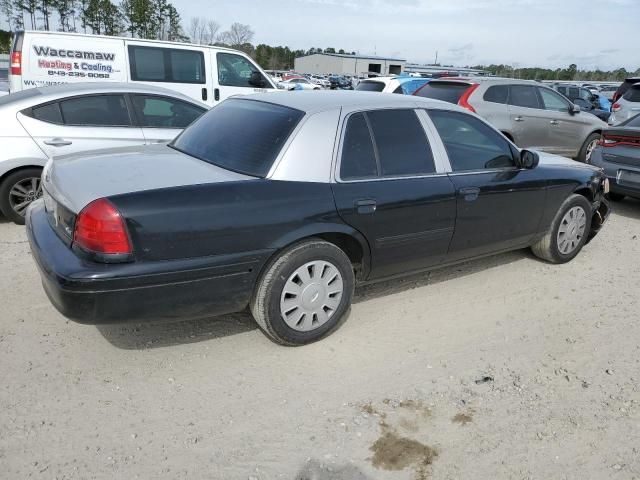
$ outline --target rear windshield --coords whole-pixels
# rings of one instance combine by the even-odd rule
[[[617,93],[621,96],[625,93],[626,93],[629,88],[636,83],[640,82],[640,78],[627,78],[618,88]]]
[[[470,85],[465,83],[441,82],[430,82],[420,89],[414,95],[422,97],[440,100],[455,104],[457,104],[460,98]]]
[[[278,105],[258,101],[238,99],[230,99],[213,108],[184,131],[171,145],[175,149],[194,157],[223,168],[248,175],[265,178],[275,159],[293,130],[305,114],[301,111]]]
[[[382,92],[385,87],[384,83],[376,81],[361,81],[356,88],[357,91],[363,91]]]

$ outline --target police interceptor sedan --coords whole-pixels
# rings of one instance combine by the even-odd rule
[[[479,117],[450,103],[416,97],[359,92],[300,92],[290,95],[264,94],[228,99],[197,120],[169,145],[127,148],[55,159],[46,165],[43,175],[44,198],[33,203],[27,214],[28,237],[49,299],[62,314],[83,324],[204,317],[241,311],[248,306],[260,328],[273,340],[284,345],[301,345],[320,339],[336,329],[349,310],[355,285],[433,268],[499,252],[529,247],[542,259],[556,264],[571,261],[602,226],[610,212],[605,196],[609,185],[601,169],[555,156],[519,149]]]

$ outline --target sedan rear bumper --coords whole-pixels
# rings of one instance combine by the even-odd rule
[[[240,255],[225,255],[199,259],[174,260],[170,261],[103,265],[81,259],[60,239],[48,223],[43,203],[39,201],[34,203],[27,213],[26,226],[31,249],[41,274],[43,287],[53,305],[65,316],[80,323],[91,324],[189,319],[213,316],[241,311],[248,305],[259,270],[269,256],[270,251],[256,252]]]

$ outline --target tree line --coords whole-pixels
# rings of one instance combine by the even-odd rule
[[[235,22],[225,30],[215,20],[203,17],[191,18],[185,30],[179,11],[167,0],[120,0],[120,4],[109,0],[0,0],[0,25],[8,24],[8,31],[0,30],[0,53],[8,53],[10,46],[10,32],[23,29],[91,33],[105,35],[184,42],[190,42],[198,44],[228,46],[242,50],[250,55],[265,69],[284,70],[293,69],[295,58],[316,53],[331,53],[355,55],[354,51],[330,48],[291,49],[287,46],[272,46],[265,44],[253,45],[254,32],[249,25]],[[499,76],[538,80],[572,80],[621,81],[632,75],[640,75],[640,69],[630,73],[623,68],[610,71],[599,70],[579,70],[574,63],[566,68],[551,69],[541,68],[518,68],[508,65],[492,65],[472,66]]]

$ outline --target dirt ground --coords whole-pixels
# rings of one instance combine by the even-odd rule
[[[527,251],[515,252],[401,280],[360,288],[349,319],[338,332],[320,343],[301,348],[280,348],[265,338],[246,314],[194,322],[97,327],[68,322],[51,307],[41,287],[23,229],[0,219],[0,478],[82,479],[99,478],[374,480],[383,479],[640,479],[640,201],[624,201],[601,234],[570,264],[555,267],[534,259]]]

